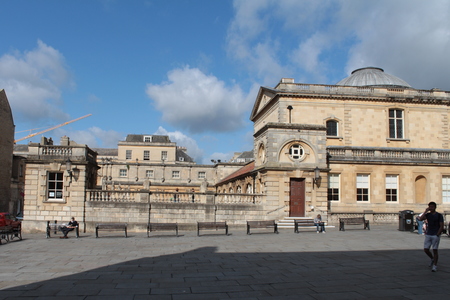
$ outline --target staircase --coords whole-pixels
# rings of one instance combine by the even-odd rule
[[[313,218],[307,217],[285,217],[284,219],[280,220],[277,222],[278,226],[278,228],[283,228],[294,229],[294,220],[298,220],[302,219],[313,220]]]

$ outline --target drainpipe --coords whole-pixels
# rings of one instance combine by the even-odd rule
[[[289,125],[291,122],[291,112],[293,108],[290,104],[287,108],[289,111]]]

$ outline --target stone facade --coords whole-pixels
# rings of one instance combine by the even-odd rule
[[[0,211],[5,212],[16,213],[17,203],[11,199],[11,183],[13,154],[14,136],[14,124],[11,109],[5,92],[2,88],[0,91],[0,164]]]
[[[81,222],[85,222],[85,214],[86,190],[95,187],[97,179],[97,172],[96,153],[84,145],[80,145],[63,136],[60,145],[54,145],[45,138],[42,138],[41,143],[29,143],[28,148],[28,154],[26,160],[24,208],[23,230],[27,231],[44,230],[46,221],[68,222],[72,216]]]
[[[261,87],[250,118],[254,123],[254,144],[255,168],[247,174],[219,183],[218,189],[222,191],[222,186],[235,184],[247,175],[255,177],[259,183],[258,193],[264,194],[263,203],[268,219],[280,219],[287,216],[312,217],[319,213],[331,222],[337,222],[337,215],[366,214],[384,221],[398,220],[395,216],[401,210],[423,211],[423,207],[430,201],[437,201],[439,211],[450,213],[450,183],[449,114],[450,92],[438,90],[417,90],[408,86],[390,86],[389,83],[363,86],[353,86],[302,84],[294,83],[293,79],[285,78],[273,89]],[[294,198],[296,181],[303,185],[300,198]],[[299,202],[302,209],[295,211],[294,203]],[[373,68],[383,80],[381,69]]]

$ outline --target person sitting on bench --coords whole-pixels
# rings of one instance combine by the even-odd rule
[[[325,226],[324,222],[322,222],[321,216],[319,213],[314,220],[314,224],[317,228],[317,233],[321,232],[324,233],[325,233]]]
[[[63,234],[63,236],[59,238],[66,238],[66,239],[68,238],[67,234],[71,231],[73,231],[78,226],[78,222],[76,221],[74,217],[72,217],[70,222],[69,222],[67,226],[61,227],[61,231]]]

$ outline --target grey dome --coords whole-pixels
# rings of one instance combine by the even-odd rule
[[[363,86],[386,87],[395,87],[412,88],[409,84],[403,80],[395,76],[385,73],[383,69],[374,67],[368,67],[364,68],[361,68],[353,71],[351,75],[348,77],[340,81],[335,85],[350,86]]]

